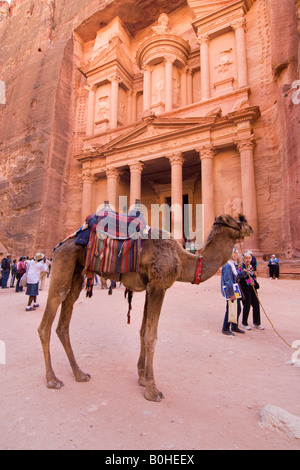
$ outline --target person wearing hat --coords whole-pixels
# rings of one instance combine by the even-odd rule
[[[36,253],[33,260],[28,263],[27,278],[27,286],[26,293],[29,297],[28,303],[26,309],[28,311],[34,310],[40,305],[37,302],[37,296],[39,292],[39,281],[41,272],[47,271],[47,266],[45,262],[45,257],[43,253]]]
[[[275,274],[275,279],[278,280],[279,276],[279,261],[275,254],[272,254],[268,262],[269,272],[269,278],[272,279]]]

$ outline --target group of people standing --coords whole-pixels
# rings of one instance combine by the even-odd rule
[[[43,253],[36,253],[33,259],[29,259],[24,256],[20,257],[19,261],[11,259],[11,255],[9,253],[1,262],[1,271],[2,277],[1,286],[3,289],[8,288],[8,282],[10,274],[11,273],[10,287],[14,287],[14,283],[16,280],[16,285],[15,292],[23,292],[23,285],[20,284],[22,279],[26,274],[26,282],[23,283],[26,285],[26,295],[28,295],[28,303],[26,307],[26,311],[35,310],[39,305],[37,302],[37,298],[39,291],[39,284],[41,273],[50,273],[51,263],[46,258]]]
[[[259,298],[258,300],[257,292],[259,285],[257,281],[256,270],[257,263],[251,252],[244,253],[242,263],[239,263],[239,251],[234,247],[231,260],[222,267],[221,280],[222,295],[226,297],[226,310],[222,329],[222,333],[229,336],[233,336],[237,333],[245,334],[245,330],[252,330],[248,323],[248,319],[251,306],[253,310],[253,327],[263,331],[265,329],[261,324]],[[241,328],[239,328],[238,323],[243,305]],[[232,315],[232,309],[234,312]]]

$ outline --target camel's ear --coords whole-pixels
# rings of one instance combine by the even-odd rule
[[[243,223],[248,223],[246,217],[244,215],[240,214],[239,215],[238,217],[240,222]]]

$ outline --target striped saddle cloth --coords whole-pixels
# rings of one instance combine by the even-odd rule
[[[141,246],[141,237],[124,239],[115,239],[107,237],[104,238],[100,238],[95,230],[92,230],[87,247],[86,264],[85,268],[88,273],[90,271],[100,275],[103,273],[121,273],[136,272],[138,271]]]
[[[103,274],[137,272],[139,268],[139,264],[142,241],[142,235],[146,225],[143,215],[139,212],[130,214],[118,214],[114,212],[103,211],[86,219],[86,224],[91,228],[87,250],[85,268],[85,272],[87,276],[86,288],[88,297],[91,297],[92,293],[94,274],[102,275]]]

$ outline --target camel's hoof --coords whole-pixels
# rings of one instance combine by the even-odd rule
[[[58,379],[56,377],[55,379],[49,380],[47,383],[47,387],[51,389],[59,389],[63,387],[64,385],[64,383]]]
[[[82,372],[79,373],[75,375],[75,380],[78,382],[86,382],[90,381],[91,377],[91,375],[90,374],[86,374]]]
[[[145,398],[150,401],[160,402],[164,397],[164,396],[161,392],[156,389],[156,387],[151,387],[150,389],[146,389],[146,390],[144,394]]]

